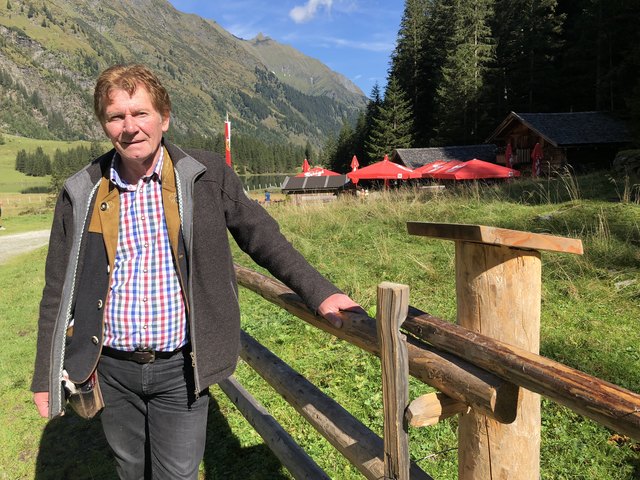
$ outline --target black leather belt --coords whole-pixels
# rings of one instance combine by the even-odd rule
[[[117,359],[124,360],[133,361],[140,364],[152,363],[157,359],[167,359],[182,351],[186,347],[182,347],[172,351],[158,351],[150,349],[137,349],[133,351],[125,351],[103,346],[102,349],[102,355]]]

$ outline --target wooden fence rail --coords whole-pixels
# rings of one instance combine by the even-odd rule
[[[384,449],[383,440],[336,402],[245,332],[242,332],[240,357],[262,377],[323,436],[368,479],[377,480],[385,478],[384,463]],[[425,473],[415,464],[410,464],[411,478],[415,480],[429,480],[431,477]]]
[[[517,393],[516,387],[507,396],[504,389],[519,385],[569,407],[579,413],[618,432],[640,440],[640,395],[552,360],[503,343],[433,316],[409,306],[408,316],[402,327],[417,338],[408,338],[410,373],[415,377],[437,388],[448,395],[476,408],[475,402],[483,407],[483,412],[501,418],[496,412],[503,412],[506,405],[503,394],[511,400]],[[276,280],[244,267],[236,266],[238,283],[311,324],[354,344],[375,355],[379,354],[375,339],[375,318],[347,312],[343,313],[343,328],[337,329],[308,309],[296,294]],[[474,380],[473,384],[455,391],[443,382],[450,380],[455,384],[461,382],[454,374]],[[438,349],[456,354],[444,355]],[[465,358],[469,363],[464,362],[460,357]],[[421,356],[417,350],[426,354]],[[432,346],[426,345],[420,338]]]
[[[516,385],[473,365],[457,356],[434,348],[416,339],[409,338],[407,342],[409,361],[409,368],[411,375],[436,388],[449,396],[466,404],[503,423],[508,423],[514,420],[519,389]],[[343,324],[341,328],[336,328],[321,317],[314,314],[295,293],[278,281],[247,268],[235,265],[238,283],[307,322],[374,355],[379,356],[375,319],[367,316],[346,312],[342,313]]]
[[[534,480],[540,477],[541,394],[620,433],[640,440],[640,395],[539,355],[541,294],[541,250],[578,254],[583,253],[581,240],[481,226],[410,222],[406,225],[410,234],[455,241],[455,258],[457,321],[455,325],[408,306],[409,286],[385,282],[378,286],[377,321],[364,314],[341,312],[342,328],[337,328],[309,310],[295,294],[280,282],[240,266],[235,266],[238,283],[307,322],[381,358],[384,414],[384,442],[334,402],[265,348],[243,333],[242,357],[368,478],[401,480],[430,478],[409,460],[407,425],[426,426],[453,415],[460,414],[458,425],[458,479],[463,480],[482,480],[487,479]],[[408,373],[441,391],[423,396],[411,402],[408,397]],[[286,449],[286,459],[299,457],[305,469],[317,468],[292,446]],[[278,427],[269,430],[280,438]]]
[[[466,360],[520,386],[544,396],[620,433],[640,440],[640,395],[628,390],[552,360],[450,323],[410,306],[407,319],[403,325],[406,331],[442,350],[456,353]]]

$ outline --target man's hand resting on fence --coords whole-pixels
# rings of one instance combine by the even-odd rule
[[[342,311],[347,311],[362,314],[366,314],[363,308],[346,295],[344,294],[336,293],[326,298],[318,307],[318,313],[332,324],[334,327],[339,328],[342,326],[342,321],[338,313]]]
[[[33,395],[33,400],[41,417],[48,417],[49,409],[49,392],[35,392]]]

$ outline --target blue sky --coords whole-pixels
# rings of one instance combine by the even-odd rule
[[[373,86],[377,81],[382,89],[385,85],[390,56],[394,48],[405,0],[232,0],[211,2],[198,0],[168,0],[179,11],[196,14],[215,21],[232,34],[245,39],[252,39],[260,32],[281,43],[288,44],[306,55],[318,59],[333,70],[342,74],[359,86],[366,95],[370,94]]]

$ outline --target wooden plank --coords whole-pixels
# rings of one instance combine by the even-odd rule
[[[408,357],[405,336],[400,333],[400,328],[407,316],[409,297],[409,286],[386,282],[378,284],[377,295],[377,311],[376,322],[382,370],[384,450],[384,462],[385,478],[393,480],[404,480],[409,479],[409,452],[408,429],[405,419],[405,411],[409,401],[409,380]]]
[[[469,407],[463,403],[456,400],[452,399],[441,392],[435,392],[423,395],[415,399],[408,406],[406,416],[407,420],[412,427],[421,427],[432,426],[445,419],[460,413],[468,413]]]
[[[457,355],[442,351],[410,337],[407,341],[410,374],[455,399],[469,405],[478,410],[499,421],[508,423],[515,419],[519,388],[512,384],[488,372],[460,359]],[[375,320],[365,315],[342,312],[343,326],[337,329],[324,319],[310,311],[300,298],[287,287],[278,281],[247,268],[236,265],[235,269],[239,284],[261,295],[266,299],[305,321],[337,337],[353,344],[374,355],[379,356]]]
[[[315,462],[293,439],[284,429],[254,397],[232,376],[222,381],[218,385],[262,438],[275,455],[296,480],[302,479],[307,480],[330,480],[330,478]]]
[[[407,222],[408,233],[412,235],[425,236],[441,239],[497,245],[515,248],[541,250],[577,254],[583,254],[583,247],[580,239],[576,239],[507,229],[495,227],[477,225],[422,222]]]
[[[409,307],[408,317],[403,326],[404,330],[421,339],[445,351],[456,352],[468,361],[496,374],[527,389],[542,395],[621,434],[640,440],[640,394],[628,390],[555,361],[453,324],[413,307]]]
[[[384,478],[384,447],[382,439],[349,413],[339,404],[322,392],[314,385],[250,336],[244,330],[241,334],[241,357],[281,395],[321,434],[367,478],[373,480]],[[432,479],[429,475],[422,471],[416,464],[411,462],[411,479],[422,480]]]

